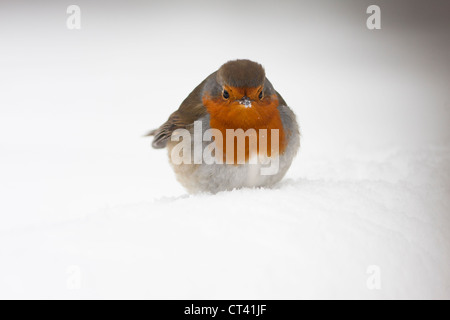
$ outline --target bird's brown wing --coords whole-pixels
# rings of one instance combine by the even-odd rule
[[[168,141],[175,130],[191,126],[194,122],[207,114],[207,111],[202,101],[202,92],[206,80],[205,80],[193,90],[183,102],[178,110],[171,114],[168,120],[161,126],[157,129],[150,131],[146,136],[154,136],[154,139],[152,143],[153,148],[160,149],[166,147]]]
[[[154,136],[152,144],[153,148],[159,149],[166,147],[168,141],[175,130],[188,127],[192,125],[195,121],[206,115],[206,108],[202,105],[193,106],[191,107],[192,111],[188,113],[183,112],[182,113],[180,109],[174,112],[164,124],[157,129],[151,131],[147,136]]]

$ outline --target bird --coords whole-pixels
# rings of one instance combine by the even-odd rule
[[[147,136],[153,136],[152,147],[156,149],[168,149],[169,159],[177,179],[191,194],[200,193],[208,193],[215,194],[219,192],[245,188],[270,188],[283,179],[300,147],[300,130],[295,114],[267,78],[264,67],[259,63],[245,59],[227,61],[216,71],[211,74],[194,89],[181,104],[179,108],[169,116],[168,120],[158,128],[149,132]],[[215,161],[201,161],[204,154],[209,154]],[[179,157],[185,157],[191,161],[180,161]],[[250,146],[251,141],[256,142],[256,148]],[[205,139],[209,130],[211,139]],[[186,148],[179,148],[183,141]],[[229,138],[229,132],[236,135]],[[270,171],[272,164],[275,169]],[[199,152],[200,157],[194,152]]]

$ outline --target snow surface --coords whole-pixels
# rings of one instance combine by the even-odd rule
[[[212,46],[204,39],[230,34],[239,35],[239,23],[230,24],[230,15],[222,5],[219,15],[215,7],[197,3],[171,5],[134,3],[126,7],[112,1],[102,6],[79,0],[83,18],[82,31],[72,32],[65,29],[66,5],[39,5],[29,2],[7,6],[0,13],[0,165],[0,298],[175,298],[190,299],[405,298],[450,298],[450,77],[448,19],[439,8],[420,7],[407,11],[384,4],[382,29],[373,33],[365,28],[365,1],[322,2],[318,4],[285,1],[255,6],[239,3],[243,10],[264,10],[281,19],[264,38],[274,37],[284,45],[263,51],[247,45],[244,57],[239,46]],[[273,189],[247,189],[210,195],[188,195],[175,180],[164,151],[151,149],[149,140],[140,137],[163,122],[196,85],[225,61],[237,57],[254,59],[264,64],[269,78],[297,114],[302,130],[302,148],[285,179]],[[371,267],[379,270],[381,288],[370,291]],[[433,19],[416,21],[413,10],[424,12]],[[203,26],[214,23],[220,26],[213,31]],[[245,18],[254,26],[258,15]]]

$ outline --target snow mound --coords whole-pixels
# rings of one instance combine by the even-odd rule
[[[449,229],[450,153],[448,148],[429,148],[420,152],[395,150],[365,157],[349,155],[346,161],[328,162],[325,172],[321,163],[305,160],[304,167],[309,173],[302,178],[286,179],[274,189],[248,189],[216,194],[160,198],[148,203],[107,208],[83,219],[10,230],[1,235],[0,255],[7,258],[1,263],[0,297],[71,298],[275,299],[312,298],[450,298],[450,240]],[[78,283],[74,288],[71,284],[74,276]],[[369,285],[372,281],[379,281],[376,287]],[[371,270],[377,270],[376,280]],[[14,277],[18,272],[24,277]]]

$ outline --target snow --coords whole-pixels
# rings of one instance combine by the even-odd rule
[[[271,48],[263,52],[248,45],[243,57],[240,45],[226,49],[203,42],[213,34],[238,34],[238,25],[204,31],[204,23],[229,22],[230,16],[202,5],[202,12],[216,12],[208,16],[187,8],[178,9],[190,15],[174,15],[170,5],[102,6],[79,0],[83,19],[81,31],[65,30],[65,8],[54,5],[35,6],[27,13],[19,4],[0,11],[1,60],[0,93],[0,298],[58,298],[293,299],[304,298],[425,299],[450,298],[450,89],[447,33],[439,22],[437,8],[432,22],[408,26],[408,15],[395,22],[389,7],[382,7],[383,29],[372,33],[365,28],[365,4],[305,4],[300,8],[288,3],[268,5],[267,11],[285,18],[264,37],[276,36],[285,46],[283,53]],[[269,79],[297,114],[302,133],[301,150],[284,180],[272,189],[247,189],[210,195],[188,195],[176,181],[167,160],[166,151],[154,150],[142,135],[165,120],[196,84],[227,60],[238,57],[253,59],[265,65]]]
[[[2,234],[0,255],[6,259],[2,262],[2,292],[6,297],[82,298],[174,298],[217,299],[368,298],[448,298],[450,278],[448,268],[450,262],[449,199],[450,151],[445,148],[425,150],[441,160],[428,161],[424,153],[391,153],[384,156],[388,161],[361,160],[356,156],[344,160],[348,167],[346,178],[306,178],[293,174],[273,190],[240,190],[212,195],[164,197],[142,203],[105,208],[83,218],[56,223],[45,223],[10,230]],[[71,292],[66,287],[66,269],[73,265],[79,266],[82,276],[82,288]],[[382,278],[382,290],[369,291],[366,285],[368,268],[373,265],[380,267]],[[339,172],[343,163],[336,163],[333,168]],[[366,176],[355,177],[363,168]]]

